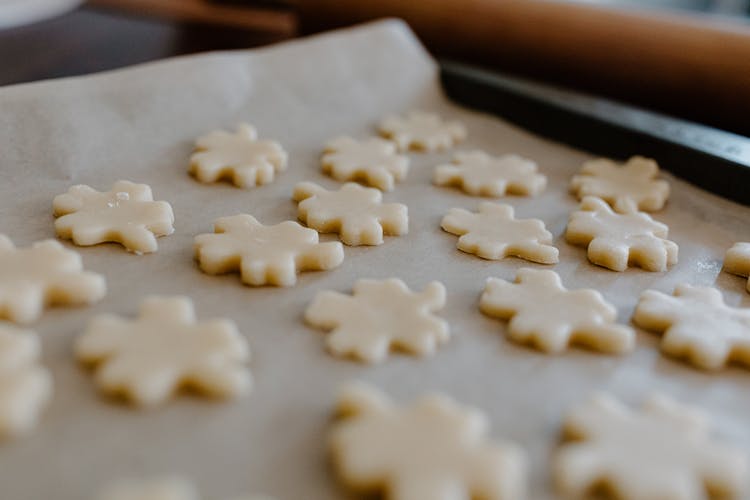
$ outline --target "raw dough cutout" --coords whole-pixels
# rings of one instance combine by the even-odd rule
[[[552,264],[558,262],[558,250],[552,245],[552,235],[545,227],[543,221],[536,219],[515,219],[513,206],[485,201],[479,204],[479,213],[474,213],[455,207],[442,219],[441,226],[445,231],[458,236],[457,248],[465,252],[475,254],[483,259],[498,260],[512,256],[539,263]]]
[[[629,200],[620,204],[625,210],[621,213],[615,213],[605,201],[595,197],[585,197],[578,210],[571,215],[567,228],[565,237],[568,242],[575,245],[588,247],[588,258],[592,263],[616,271],[625,271],[630,263],[649,271],[658,272],[666,271],[668,267],[677,263],[678,247],[674,242],[667,240],[668,232],[667,225],[653,220],[648,214],[638,211],[634,204]]]
[[[258,140],[256,129],[251,125],[244,123],[237,126],[237,132],[232,133],[221,130],[214,131],[197,139],[196,144],[196,152],[191,156],[189,171],[199,182],[210,183],[225,180],[230,181],[236,186],[244,188],[267,184],[274,180],[276,173],[287,169],[288,155],[277,141]]]
[[[741,363],[750,368],[750,308],[733,308],[726,305],[720,292],[716,288],[685,285],[678,285],[672,296],[653,290],[643,292],[634,313],[633,320],[635,324],[645,329],[659,333],[664,333],[661,343],[661,350],[670,355],[684,359],[696,366],[708,370],[718,370],[731,361]]]
[[[571,184],[571,190],[581,199],[586,196],[595,196],[603,199],[620,211],[625,212],[627,208],[627,199],[634,203],[638,209],[649,212],[661,210],[665,204],[670,192],[669,184],[663,180],[656,179],[659,171],[657,163],[653,160],[638,156],[633,156],[622,166],[609,159],[598,159],[585,162],[579,174],[573,177]]]
[[[239,271],[243,283],[254,286],[266,285],[291,286],[296,284],[296,273],[311,270],[329,270],[341,264],[344,258],[343,247],[340,242],[330,242],[320,243],[317,231],[303,227],[295,221],[287,221],[271,226],[266,226],[257,221],[252,215],[241,214],[233,216],[216,219],[214,226],[215,234],[201,234],[195,237],[195,256],[202,271],[211,275]]]
[[[56,196],[53,202],[54,214],[58,218],[55,222],[55,228],[59,237],[72,240],[78,246],[88,246],[106,242],[116,242],[122,244],[127,250],[137,253],[155,252],[158,248],[156,236],[170,235],[173,231],[174,216],[171,205],[164,201],[154,201],[151,189],[147,184],[137,184],[122,180],[116,182],[109,192],[99,192],[86,185],[76,185],[71,187],[66,194]]]
[[[433,314],[445,306],[445,288],[440,282],[430,282],[422,292],[412,292],[403,281],[398,279],[376,280],[363,279],[356,282],[351,296],[332,291],[320,291],[305,312],[305,320],[313,326],[330,331],[326,341],[329,349],[335,356],[351,356],[370,363],[384,361],[391,347],[398,348],[420,356],[433,354],[437,345],[446,342],[450,336],[447,322]]]
[[[117,481],[109,485],[97,496],[97,500],[201,500],[197,490],[191,482],[181,477],[166,477],[144,480]],[[261,495],[251,495],[233,498],[236,500],[272,500],[269,496]]]
[[[444,121],[439,115],[420,111],[413,111],[404,116],[391,115],[385,118],[381,123],[379,127],[380,134],[396,143],[400,151],[406,151],[411,150],[416,151],[433,152],[448,149],[466,138],[467,134],[465,126],[457,121]]]
[[[354,183],[346,183],[338,191],[329,191],[312,182],[302,182],[295,187],[293,198],[299,202],[298,209],[299,219],[308,226],[322,233],[336,232],[346,245],[379,245],[383,243],[383,234],[399,236],[408,233],[408,210],[405,205],[398,203],[383,204],[381,191],[371,188],[366,188]]]
[[[35,332],[27,330],[22,330],[9,325],[0,324],[0,439],[29,433],[37,424],[42,410],[47,406],[52,394],[52,378],[49,372],[39,364],[41,353],[41,344]]]
[[[597,351],[609,353],[624,353],[634,349],[635,337],[633,329],[625,325],[616,324],[617,309],[605,300],[598,291],[591,289],[568,290],[563,287],[559,275],[553,271],[523,268],[518,271],[514,284],[498,278],[489,278],[480,300],[480,310],[491,316],[510,321],[507,328],[508,335],[513,341],[534,346],[548,353],[562,352],[571,344],[581,345]]]
[[[201,322],[196,320],[193,304],[189,298],[180,296],[169,297],[153,296],[142,301],[137,319],[132,320],[109,314],[96,316],[89,324],[87,330],[76,340],[75,351],[79,361],[96,365],[95,381],[104,393],[122,395],[139,406],[151,406],[163,402],[180,388],[187,387],[208,395],[224,398],[233,398],[249,392],[253,379],[246,365],[251,355],[247,341],[238,331],[234,322],[222,318]]]
[[[65,248],[56,240],[46,240],[38,242],[27,248],[16,248],[8,237],[0,234],[0,317],[19,323],[29,323],[39,318],[44,308],[49,305],[76,305],[91,304],[103,298],[106,292],[106,284],[103,276],[92,272],[84,271],[80,255],[76,252]]]
[[[459,404],[448,397],[438,394],[424,396],[408,406],[399,408],[383,393],[368,385],[360,383],[347,385],[338,397],[337,410],[339,416],[332,433],[330,443],[337,472],[346,485],[358,490],[386,492],[388,500],[465,500],[471,498],[480,498],[488,500],[520,500],[525,498],[526,482],[526,458],[522,450],[513,444],[505,442],[493,443],[488,441],[489,422],[479,410]]]
[[[744,277],[749,277],[747,284],[747,289],[750,293],[750,242],[740,242],[734,244],[726,253],[724,265],[724,271]]]
[[[372,138],[360,141],[347,137],[339,137],[327,143],[321,161],[322,171],[339,181],[358,181],[385,191],[393,190],[395,182],[399,182],[405,179],[409,168],[409,161],[407,157],[397,154],[396,147],[392,142],[378,138]]]
[[[474,196],[485,196],[500,197],[509,194],[528,196],[534,196],[540,194],[546,187],[547,177],[538,173],[538,168],[535,162],[516,155],[506,155],[498,157],[494,157],[480,151],[456,153],[452,164],[441,165],[436,167],[433,180],[436,185],[443,186],[456,186],[462,188],[464,192]]]
[[[575,442],[564,444],[556,457],[555,468],[557,483],[562,493],[572,498],[585,497],[598,487],[604,486],[619,498],[626,500],[651,500],[655,499],[692,500],[708,498],[711,493],[724,493],[728,496],[739,498],[745,489],[748,470],[747,456],[711,439],[708,419],[694,409],[677,403],[664,397],[655,396],[648,400],[640,411],[633,411],[609,395],[598,395],[569,414],[564,423],[564,430]]]

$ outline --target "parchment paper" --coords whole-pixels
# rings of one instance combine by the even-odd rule
[[[33,436],[0,446],[0,499],[89,499],[109,479],[179,473],[193,478],[206,499],[221,499],[244,492],[266,492],[280,499],[307,500],[345,498],[330,472],[324,439],[337,386],[351,379],[369,380],[402,402],[436,389],[484,410],[492,421],[492,437],[518,441],[531,456],[531,499],[553,498],[548,476],[563,413],[596,390],[607,390],[631,404],[658,390],[712,412],[719,436],[750,451],[750,372],[737,367],[709,375],[659,355],[657,337],[639,331],[637,351],[625,357],[612,357],[576,350],[554,357],[511,344],[504,337],[504,323],[482,316],[476,306],[486,277],[512,279],[520,266],[545,267],[514,259],[491,263],[455,250],[456,237],[440,231],[439,220],[451,206],[475,209],[480,199],[431,185],[432,168],[451,154],[415,155],[408,179],[384,198],[409,205],[410,233],[377,247],[345,247],[346,262],[335,271],[303,274],[295,288],[243,287],[236,275],[218,277],[201,274],[192,259],[192,238],[211,229],[216,217],[247,211],[268,224],[296,218],[296,205],[289,199],[295,182],[309,179],[330,188],[338,185],[319,171],[318,157],[325,141],[341,133],[366,138],[383,115],[421,107],[465,122],[471,135],[462,148],[481,148],[493,154],[513,152],[535,159],[551,182],[540,198],[507,198],[521,217],[541,217],[555,236],[561,262],[554,267],[569,288],[595,287],[619,307],[620,321],[628,322],[640,292],[650,287],[670,293],[678,282],[719,286],[730,305],[750,306],[744,279],[720,272],[724,251],[735,241],[750,240],[750,211],[668,176],[674,190],[666,209],[655,216],[670,225],[672,239],[680,245],[680,263],[667,273],[648,273],[635,268],[619,274],[588,264],[584,250],[566,244],[561,236],[575,201],[567,192],[568,181],[588,155],[534,136],[492,117],[452,106],[440,93],[435,65],[404,24],[392,20],[260,50],[192,56],[94,76],[39,83],[0,89],[0,229],[19,245],[54,236],[51,199],[79,182],[104,190],[119,178],[151,184],[156,198],[172,203],[176,216],[176,233],[160,239],[158,253],[136,257],[114,244],[79,249],[86,268],[106,274],[109,290],[105,300],[89,308],[51,310],[34,326],[42,335],[45,361],[55,379],[55,398]],[[230,317],[251,342],[256,386],[249,398],[224,404],[184,395],[153,411],[141,411],[99,396],[88,372],[74,363],[72,341],[95,313],[110,312],[132,316],[146,294],[186,294],[193,298],[200,318]],[[435,278],[447,284],[448,304],[444,312],[454,337],[430,359],[394,355],[382,365],[371,367],[330,357],[324,350],[324,335],[303,325],[301,314],[318,289],[349,291],[357,277],[399,277],[418,289]],[[256,124],[262,137],[278,139],[290,153],[290,168],[269,185],[245,191],[225,184],[201,185],[186,173],[194,138],[215,128],[232,127],[241,120]]]

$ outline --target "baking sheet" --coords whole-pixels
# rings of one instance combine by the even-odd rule
[[[366,138],[383,115],[421,107],[467,123],[469,138],[461,149],[480,148],[494,154],[514,152],[535,159],[549,179],[549,188],[537,199],[506,197],[521,217],[540,217],[547,223],[560,250],[560,263],[554,267],[569,288],[595,287],[619,307],[620,320],[628,322],[640,291],[650,287],[670,293],[676,283],[717,284],[730,305],[750,307],[744,279],[720,272],[724,250],[736,241],[750,240],[750,210],[667,176],[674,189],[667,208],[655,216],[670,225],[672,239],[680,245],[680,263],[667,273],[648,273],[635,268],[619,274],[588,264],[584,249],[566,245],[561,235],[575,202],[566,185],[588,155],[534,136],[497,119],[451,105],[440,93],[435,65],[403,23],[387,21],[260,50],[192,56],[104,74],[0,89],[0,228],[20,246],[54,236],[51,200],[73,184],[85,183],[103,191],[119,178],[151,184],[157,199],[170,201],[176,214],[176,233],[159,239],[159,252],[138,257],[113,244],[79,249],[86,268],[106,274],[109,290],[104,300],[90,308],[50,310],[35,326],[43,338],[44,362],[54,372],[55,398],[33,436],[0,446],[0,499],[88,499],[109,479],[179,473],[193,478],[206,499],[221,499],[244,492],[266,492],[280,499],[345,499],[330,471],[324,442],[335,392],[340,383],[354,379],[368,380],[402,401],[436,389],[484,410],[492,421],[492,436],[518,441],[531,455],[531,499],[554,498],[547,478],[563,412],[596,390],[607,390],[631,404],[658,390],[711,411],[721,437],[750,451],[750,373],[740,367],[709,375],[659,355],[657,337],[639,331],[637,351],[625,357],[610,357],[578,350],[552,357],[505,341],[504,323],[482,316],[476,306],[486,277],[513,279],[518,267],[545,267],[513,258],[493,263],[456,251],[456,237],[439,230],[440,217],[451,207],[475,208],[481,199],[430,185],[433,166],[450,158],[450,153],[414,155],[408,179],[384,198],[409,205],[410,233],[377,247],[346,247],[344,265],[330,272],[304,273],[294,289],[243,287],[236,275],[218,277],[201,274],[192,260],[192,236],[211,230],[214,218],[246,211],[268,224],[296,218],[296,206],[290,199],[294,183],[309,179],[332,189],[337,184],[319,172],[318,159],[323,142],[341,133]],[[234,319],[251,344],[256,387],[249,397],[226,405],[184,395],[155,410],[142,411],[99,397],[89,374],[72,359],[72,342],[93,315],[104,311],[133,316],[143,296],[150,294],[186,294],[194,299],[199,318],[222,316]],[[452,339],[429,359],[394,354],[382,365],[371,367],[331,357],[324,351],[324,335],[303,325],[301,314],[318,289],[349,290],[356,279],[394,277],[420,288],[435,278],[448,286],[448,302],[443,314],[451,324]],[[197,135],[242,121],[254,123],[263,137],[278,139],[290,154],[290,168],[269,185],[244,191],[225,184],[201,185],[186,174],[187,161]]]

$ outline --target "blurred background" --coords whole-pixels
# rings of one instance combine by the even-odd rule
[[[0,86],[65,76],[80,75],[188,53],[257,47],[320,31],[389,16],[405,18],[435,57],[479,65],[498,71],[603,96],[744,135],[750,134],[750,0],[286,0],[0,0]]]

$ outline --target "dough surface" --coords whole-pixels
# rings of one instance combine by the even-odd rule
[[[379,127],[380,134],[396,143],[400,151],[416,151],[433,152],[448,149],[465,139],[467,135],[466,127],[458,121],[445,121],[437,114],[421,111],[412,111],[404,116],[390,115],[383,120]]]
[[[737,242],[726,252],[724,266],[724,271],[744,277],[748,277],[747,288],[748,292],[750,292],[750,242]]]

